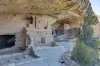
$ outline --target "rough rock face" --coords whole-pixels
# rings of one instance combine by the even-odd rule
[[[71,11],[76,13],[81,14],[85,12],[89,9],[91,10],[91,5],[89,1],[87,0],[23,0],[25,1],[17,0],[1,0],[0,3],[1,7],[0,5],[0,12],[13,13],[28,13],[43,14],[47,14],[56,13],[54,14],[62,12],[61,13],[64,11],[65,12],[68,11],[66,12],[70,11],[71,13]]]
[[[67,19],[67,21],[74,22],[74,23],[77,22],[77,24],[81,24],[79,23],[82,22],[83,17],[86,13],[88,10],[88,12],[92,12],[92,13],[94,17],[94,21],[97,22],[94,12],[92,10],[91,5],[89,1],[90,0],[0,0],[0,13],[22,13],[27,14],[25,13],[32,14],[38,14],[45,15],[43,14],[48,15],[50,15],[54,17],[59,18]]]
[[[90,5],[88,2],[90,1],[86,0],[26,0],[22,1],[18,0],[1,0],[0,3],[1,7],[0,5],[0,12],[5,12],[10,13],[8,12],[13,13],[28,13],[43,14],[58,13],[62,12],[64,9],[64,13],[67,9],[67,11],[71,10],[69,11],[73,11],[73,10],[77,12],[78,13],[80,13],[84,11],[82,10],[87,10]]]
[[[87,0],[22,0],[24,1],[18,0],[1,0],[0,3],[0,12],[15,13],[28,13],[43,14],[48,14],[55,13],[59,13],[64,11],[64,12],[68,11],[66,12],[70,11],[71,13],[71,11],[76,13],[81,14],[85,12],[86,11],[88,10],[86,9],[91,9],[90,2]]]

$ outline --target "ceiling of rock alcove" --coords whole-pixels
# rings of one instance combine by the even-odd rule
[[[59,20],[60,19],[64,18],[70,18],[68,19],[72,22],[81,22],[81,18],[82,20],[84,16],[87,11],[92,12],[92,14],[94,14],[92,8],[91,9],[91,5],[89,1],[90,0],[0,0],[0,14],[2,13],[6,14],[7,13],[11,13],[11,14],[15,13],[19,14],[17,13],[21,14],[19,13],[24,14],[28,14],[26,13],[31,14],[35,14],[33,15],[37,14],[44,15],[49,14],[47,15],[57,16]]]
[[[78,0],[0,0],[0,13],[29,13],[40,14],[44,14],[57,13],[61,12],[63,10],[68,10],[69,8],[73,8],[71,7],[75,5],[74,4],[78,1],[81,2]]]

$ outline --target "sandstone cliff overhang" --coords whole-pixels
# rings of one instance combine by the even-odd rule
[[[85,12],[90,8],[91,10],[91,5],[89,1],[87,0],[0,0],[0,13],[27,13],[42,14],[54,14],[52,13],[56,14],[60,14],[58,13],[64,12],[73,11],[73,12],[81,14]]]
[[[4,13],[17,14],[29,14],[48,15],[55,16],[56,18],[60,18],[58,17],[65,19],[68,19],[75,22],[80,22],[78,21],[82,22],[83,19],[87,12],[91,12],[92,16],[94,16],[93,20],[96,22],[98,22],[97,18],[94,13],[91,7],[91,2],[90,4],[89,0],[0,0],[0,13]],[[61,16],[62,16],[64,17],[59,17]]]

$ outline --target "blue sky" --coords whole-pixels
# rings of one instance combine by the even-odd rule
[[[100,15],[100,0],[90,0],[93,10],[96,14],[96,15]]]

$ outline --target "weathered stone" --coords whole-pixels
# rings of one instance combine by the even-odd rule
[[[91,13],[92,18],[93,17],[92,21],[93,21],[95,25],[98,21],[98,20],[91,7],[89,0],[0,0],[0,35],[8,35],[6,34],[13,35],[11,34],[15,35],[15,44],[14,48],[18,48],[20,47],[22,49],[26,49],[30,50],[28,52],[32,54],[32,56],[37,56],[36,50],[35,47],[36,46],[50,45],[51,41],[52,42],[55,35],[54,35],[53,31],[58,30],[59,30],[59,35],[62,36],[62,34],[68,34],[64,32],[66,28],[68,29],[68,28],[72,29],[75,28],[75,30],[78,29],[80,29],[82,25],[84,22],[84,17],[85,17],[87,13]],[[69,63],[71,59],[68,55],[68,57],[64,57],[66,62],[66,58],[67,59]],[[73,38],[74,33],[75,35],[74,31],[72,36],[71,34],[70,39],[71,37]],[[66,27],[66,24],[70,26],[69,27]],[[69,35],[70,34],[66,35],[69,36]],[[65,35],[63,36],[67,37]],[[63,23],[63,27],[62,25]],[[72,61],[71,63],[73,63]]]

